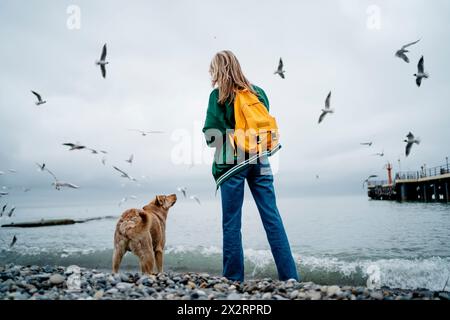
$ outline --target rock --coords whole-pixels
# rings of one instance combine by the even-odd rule
[[[371,298],[377,300],[382,300],[384,299],[384,295],[380,292],[372,292],[370,295]]]
[[[327,289],[327,294],[330,298],[331,297],[338,295],[341,291],[339,286],[329,286]]]
[[[267,300],[273,299],[272,298],[272,293],[268,292],[267,292],[262,295],[262,299]]]
[[[98,300],[102,298],[104,294],[104,291],[102,290],[97,291],[94,295],[94,299]]]
[[[307,297],[311,300],[321,300],[321,294],[320,292],[312,291],[307,293]]]
[[[54,272],[54,268],[50,266],[46,265],[48,266],[44,266],[43,269],[43,271],[46,273],[52,273]]]
[[[120,291],[126,291],[130,289],[134,286],[134,284],[126,282],[121,282],[117,284],[116,285],[116,289],[118,289]]]
[[[190,288],[192,290],[196,288],[196,284],[194,282],[190,281],[188,281],[188,284],[187,282],[186,287]]]
[[[234,293],[232,293],[227,296],[227,300],[241,300],[241,295],[233,292]]]
[[[65,277],[59,274],[52,274],[54,275],[50,276],[49,280],[52,285],[57,285],[61,284],[65,281]]]
[[[119,290],[115,288],[112,288],[108,290],[105,292],[108,294],[116,294],[120,291]]]
[[[297,290],[292,291],[289,295],[290,299],[292,300],[297,298],[299,293],[299,291]]]

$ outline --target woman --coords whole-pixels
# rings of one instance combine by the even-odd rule
[[[230,131],[235,128],[234,109],[234,102],[235,92],[239,90],[248,90],[256,95],[268,110],[269,103],[265,92],[260,88],[251,84],[242,73],[240,65],[234,54],[229,51],[221,51],[214,56],[210,66],[213,87],[217,86],[210,95],[206,119],[203,130],[208,145],[216,148],[212,172],[218,188],[221,190],[222,206],[223,248],[223,275],[230,280],[243,282],[244,278],[244,258],[242,244],[241,227],[242,205],[243,205],[245,180],[248,184],[259,211],[277,268],[280,280],[294,279],[299,281],[296,267],[280,215],[277,208],[271,168],[266,156],[261,157],[258,161],[252,162],[245,161],[248,155],[238,156],[230,138]]]

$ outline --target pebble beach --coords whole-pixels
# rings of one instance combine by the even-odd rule
[[[49,266],[22,266],[10,264],[5,266],[0,266],[0,300],[450,300],[449,292],[435,292],[424,289],[408,290],[387,288],[371,289],[364,287],[359,287],[327,285],[318,285],[310,282],[280,281],[269,279],[251,280],[240,283],[230,281],[224,278],[204,273],[175,273],[169,272],[156,275],[143,275],[139,273],[121,273],[115,275],[97,270],[83,268],[76,266],[65,267]]]

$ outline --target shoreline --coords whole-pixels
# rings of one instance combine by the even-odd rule
[[[219,276],[213,276],[206,273],[184,273],[168,272],[156,275],[144,275],[137,273],[124,272],[114,275],[97,270],[84,268],[76,266],[67,267],[47,266],[22,266],[10,264],[0,266],[0,300],[450,300],[450,292],[438,292],[425,289],[418,289],[414,290],[389,288],[371,289],[364,287],[318,285],[310,282],[282,281],[271,279],[250,280],[240,283],[231,281]]]

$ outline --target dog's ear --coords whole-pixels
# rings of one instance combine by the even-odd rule
[[[156,197],[156,204],[159,206],[163,206],[165,202],[164,196],[158,195]]]

